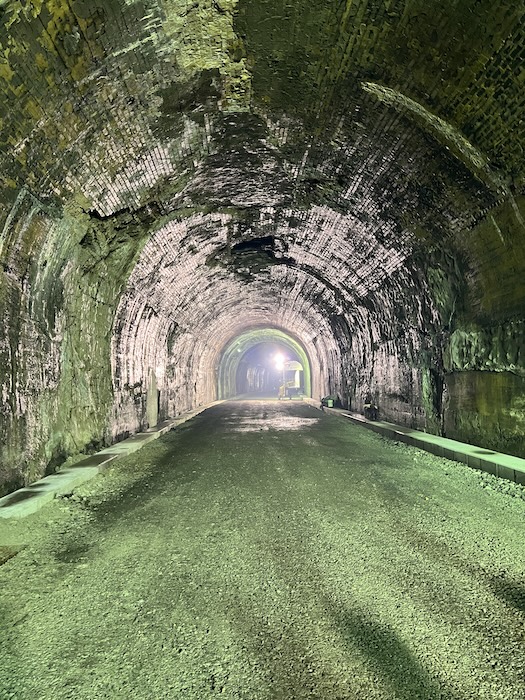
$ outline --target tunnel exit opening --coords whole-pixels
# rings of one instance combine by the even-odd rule
[[[244,333],[229,342],[222,354],[217,373],[217,394],[220,399],[226,399],[241,395],[248,395],[256,397],[281,398],[291,398],[304,395],[312,397],[311,367],[310,360],[304,347],[293,337],[278,329],[262,329],[258,328]]]
[[[236,373],[236,395],[247,395],[286,398],[303,395],[305,391],[304,380],[304,368],[296,351],[282,344],[262,342],[246,350],[239,361]]]

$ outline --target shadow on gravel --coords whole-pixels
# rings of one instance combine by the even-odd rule
[[[494,595],[500,600],[506,604],[520,611],[525,612],[525,585],[522,583],[517,583],[508,579],[503,575],[491,578],[489,581],[489,585]]]
[[[356,646],[366,657],[376,673],[381,676],[394,693],[397,700],[414,700],[418,698],[429,700],[461,700],[461,696],[443,686],[425,670],[404,642],[400,640],[392,629],[373,620],[369,615],[356,611],[341,610],[333,613],[335,623],[350,651],[354,651]]]
[[[73,546],[67,547],[60,551],[56,551],[54,554],[56,560],[62,563],[76,563],[87,558],[84,556],[92,550],[92,546],[88,544],[73,544]]]
[[[416,550],[423,550],[432,554],[433,560],[441,562],[450,562],[461,573],[470,577],[473,581],[489,588],[493,595],[507,605],[525,613],[525,582],[512,580],[503,572],[492,576],[480,568],[478,562],[469,560],[459,549],[454,547],[443,539],[431,536],[419,529],[409,527],[403,524],[403,533],[407,541],[411,542]]]
[[[26,688],[24,679],[20,678],[19,670],[22,667],[17,632],[17,626],[26,620],[27,614],[17,618],[13,618],[2,605],[0,611],[0,700],[21,700],[31,697],[30,691]]]
[[[199,415],[191,419],[191,424],[184,424],[169,432],[145,448],[148,452],[133,453],[121,458],[117,468],[121,470],[126,469],[128,464],[131,471],[135,462],[147,458],[152,460],[152,465],[141,477],[134,481],[122,491],[113,493],[105,491],[103,500],[91,499],[79,506],[87,509],[98,523],[106,529],[124,515],[136,509],[139,504],[143,506],[154,499],[171,485],[186,484],[197,479],[198,475],[191,461],[192,454],[199,451],[199,445],[194,445],[192,436],[196,434],[195,426],[203,418]],[[205,444],[206,438],[201,438],[201,442]],[[153,452],[155,458],[150,458]]]

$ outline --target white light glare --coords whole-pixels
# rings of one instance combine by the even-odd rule
[[[281,353],[276,353],[274,357],[276,369],[280,371],[284,370],[285,358]]]

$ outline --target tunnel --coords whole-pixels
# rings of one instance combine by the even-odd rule
[[[19,699],[177,698],[462,700],[522,697],[524,584],[522,554],[523,488],[498,481],[525,452],[525,5],[514,0],[0,0],[0,390],[0,495],[24,506],[43,493],[45,479],[77,478],[83,469],[106,470],[82,491],[64,488],[28,523],[0,522],[0,644],[7,671],[0,670],[0,697]],[[462,443],[474,468],[502,453],[502,465],[483,474],[445,462],[439,439]],[[371,404],[380,425],[389,425],[393,441],[360,427]],[[424,458],[414,447],[416,437],[434,446]],[[219,617],[206,619],[211,600]]]
[[[279,329],[265,328],[255,328],[241,334],[228,343],[222,354],[218,370],[218,399],[232,398],[240,394],[261,392],[271,395],[282,382],[282,372],[287,370],[283,364],[295,362],[301,366],[297,387],[302,389],[302,394],[312,397],[312,377],[311,362],[303,346],[297,341]],[[254,373],[259,368],[261,376],[258,385],[250,385],[247,381],[246,373],[251,369]]]
[[[372,395],[386,421],[525,457],[525,249],[523,153],[523,6],[505,0],[425,3],[420,0],[350,0],[346,2],[203,0],[190,6],[180,0],[16,2],[1,3],[2,177],[0,301],[3,319],[0,372],[2,390],[0,488],[3,494],[53,471],[70,456],[98,449],[191,409],[234,394],[234,343],[249,349],[252,337],[280,338],[302,356],[308,368],[306,394],[316,399],[331,394],[341,407],[361,412],[366,395]]]

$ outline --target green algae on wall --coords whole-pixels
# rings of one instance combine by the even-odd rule
[[[445,415],[445,433],[447,437],[478,445],[490,449],[525,457],[525,377],[518,377],[507,372],[472,372],[455,372],[446,377],[448,392],[447,409]]]
[[[151,220],[140,222],[125,214],[106,222],[93,219],[78,203],[67,208],[60,219],[48,220],[48,227],[41,230],[45,238],[35,239],[32,259],[20,279],[11,280],[4,275],[0,280],[0,304],[5,312],[6,335],[0,344],[2,367],[0,378],[4,399],[0,427],[3,448],[0,459],[0,494],[31,482],[49,472],[72,455],[90,450],[108,442],[111,435],[112,386],[110,352],[113,319],[121,289],[147,236]],[[9,260],[8,251],[4,250],[4,259]]]
[[[515,174],[521,170],[525,133],[520,127],[521,108],[519,84],[523,62],[522,3],[510,3],[506,0],[479,0],[447,1],[437,4],[422,0],[407,0],[401,3],[354,0],[347,2],[296,0],[292,3],[278,3],[273,0],[238,0],[234,29],[243,40],[253,75],[253,102],[271,112],[284,112],[308,119],[307,114],[330,121],[340,106],[352,109],[357,86],[368,83],[401,92],[406,99],[418,104],[425,113],[434,115],[473,153],[478,153],[483,162],[497,163],[497,170]],[[505,49],[514,43],[515,47],[511,58]]]
[[[421,370],[421,399],[425,417],[425,430],[433,434],[440,435],[442,431],[442,414],[443,378],[440,372],[433,368],[424,366]]]
[[[148,226],[139,224],[131,215],[124,214],[104,223],[87,219],[83,236],[74,250],[74,261],[69,261],[64,282],[64,301],[63,312],[66,328],[61,346],[60,381],[53,401],[57,409],[53,422],[50,439],[46,445],[46,457],[60,457],[96,447],[109,441],[111,434],[110,418],[113,400],[110,358],[113,319],[121,290],[147,236]]]
[[[505,202],[489,212],[477,226],[467,233],[457,234],[458,244],[463,250],[469,265],[468,278],[470,300],[475,315],[483,321],[492,319],[496,321],[522,317],[525,306],[525,196],[516,197],[509,195]]]
[[[455,318],[443,354],[448,396],[445,408],[445,429],[448,436],[525,457],[525,403],[525,323],[522,316],[525,305],[525,198],[509,195],[503,203],[485,215],[481,222],[470,231],[456,234],[455,238],[458,251],[465,263],[465,289],[458,314]]]
[[[483,327],[475,324],[465,327],[456,329],[451,335],[445,356],[445,364],[447,371],[481,370],[490,371],[507,371],[525,378],[525,321],[509,321],[506,323]]]
[[[24,445],[26,433],[26,422],[19,410],[19,402],[16,389],[19,381],[19,374],[18,341],[20,333],[22,296],[20,287],[3,272],[0,272],[0,314],[3,324],[2,332],[0,336],[0,385],[2,393],[2,400],[0,406],[0,494],[15,489],[24,483],[23,470],[20,460],[20,447]]]

